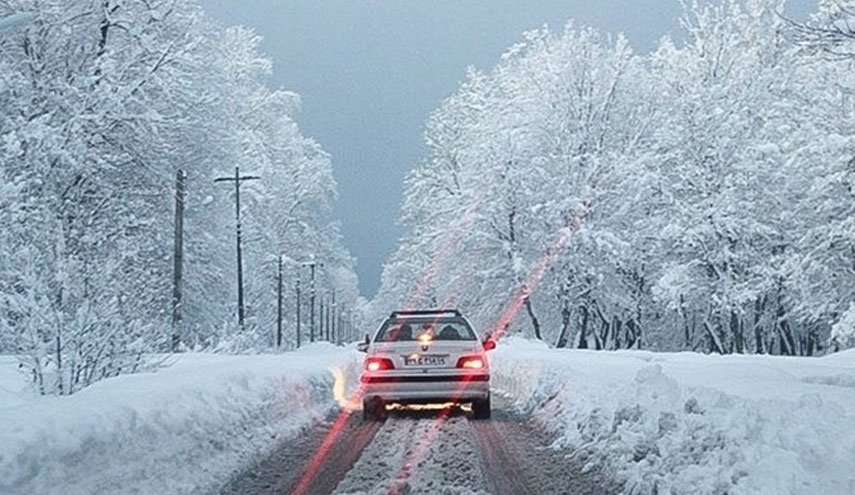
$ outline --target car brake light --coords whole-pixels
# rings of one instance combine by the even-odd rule
[[[374,371],[389,370],[394,369],[394,365],[390,359],[384,358],[367,358],[365,362],[365,369],[368,371]]]
[[[476,369],[482,369],[486,366],[483,358],[479,356],[464,356],[459,359],[457,363],[457,368]]]

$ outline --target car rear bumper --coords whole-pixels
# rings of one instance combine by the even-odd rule
[[[467,374],[465,375],[362,375],[363,398],[369,400],[378,398],[386,402],[465,402],[489,398],[489,374]]]

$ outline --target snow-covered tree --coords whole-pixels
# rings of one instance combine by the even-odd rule
[[[406,272],[409,281],[429,280],[430,299],[414,298],[420,306],[435,300],[461,306],[485,329],[519,331],[563,345],[604,349],[641,347],[729,352],[815,353],[823,350],[832,325],[840,319],[853,298],[852,205],[852,79],[843,65],[804,48],[780,14],[784,2],[759,0],[687,3],[682,21],[686,40],[678,44],[666,38],[651,55],[633,55],[625,41],[570,24],[560,35],[541,30],[526,34],[524,41],[508,50],[491,73],[473,73],[429,120],[426,133],[429,155],[410,175],[401,219],[409,230],[387,266],[376,308],[380,313],[408,298],[400,293],[425,294],[425,287],[403,284],[395,274]],[[823,12],[839,26],[841,14],[828,4]]]
[[[174,190],[178,169],[187,173],[185,285],[183,341],[186,347],[237,350],[271,348],[276,330],[277,258],[283,254],[298,260],[312,254],[324,260],[351,305],[358,298],[352,276],[352,262],[329,219],[329,206],[336,193],[328,158],[317,143],[301,135],[294,120],[300,103],[296,95],[264,85],[272,63],[258,52],[259,38],[246,28],[224,28],[209,21],[195,2],[132,0],[2,0],[0,17],[10,12],[30,13],[32,21],[0,36],[0,161],[3,177],[0,224],[0,346],[18,354],[41,392],[68,394],[99,379],[140,368],[143,353],[167,349],[170,336]],[[234,201],[229,190],[213,183],[215,177],[233,172],[235,164],[264,177],[262,182],[245,185],[244,215],[246,284],[250,324],[244,335],[235,323]],[[285,346],[293,347],[293,311],[289,307]],[[291,275],[285,282],[290,292],[295,278]]]

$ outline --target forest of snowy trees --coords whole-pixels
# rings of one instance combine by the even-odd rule
[[[249,29],[220,27],[207,18],[195,1],[139,0],[0,0],[0,18],[27,13],[28,22],[0,32],[0,352],[22,355],[22,365],[43,393],[70,393],[101,378],[136,369],[144,353],[170,350],[172,329],[173,263],[176,175],[180,169],[186,173],[181,347],[236,352],[276,347],[278,266],[281,255],[286,312],[283,349],[295,347],[295,285],[301,276],[306,293],[309,272],[300,263],[313,258],[319,262],[316,286],[327,295],[336,290],[339,310],[356,306],[359,295],[351,257],[341,245],[337,228],[330,220],[330,207],[336,193],[329,157],[316,142],[302,135],[294,120],[300,104],[298,95],[266,86],[272,63],[259,52],[259,38]],[[233,175],[236,166],[262,179],[244,183],[241,190],[246,327],[242,332],[236,320],[235,206],[234,185],[214,183],[215,177]]]
[[[732,353],[816,354],[855,343],[855,79],[853,70],[855,2],[826,1],[805,26],[786,20],[782,1],[687,2],[678,41],[665,38],[651,54],[634,54],[626,40],[570,23],[561,33],[537,29],[507,51],[489,73],[472,70],[459,89],[429,118],[425,137],[430,153],[409,175],[401,219],[408,232],[384,269],[381,291],[371,310],[378,315],[395,306],[456,306],[468,312],[483,333],[505,330],[502,316],[511,308],[509,331],[542,339],[559,346],[604,349],[635,348]]]

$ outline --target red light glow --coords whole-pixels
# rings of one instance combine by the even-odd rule
[[[457,365],[458,368],[475,369],[484,369],[484,362],[482,358],[474,356],[469,356],[460,358]]]
[[[394,369],[394,365],[390,359],[384,358],[367,358],[365,362],[365,369],[371,372]]]

